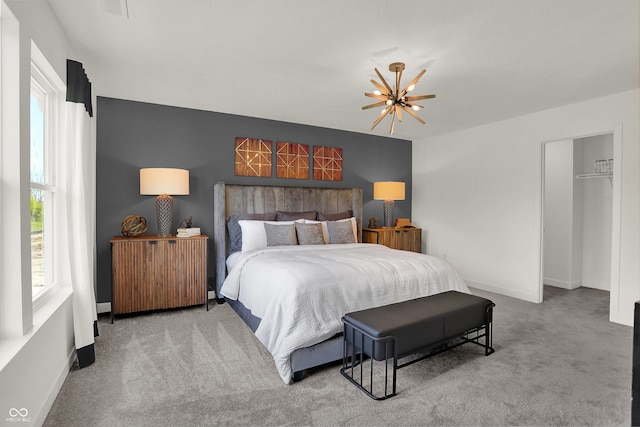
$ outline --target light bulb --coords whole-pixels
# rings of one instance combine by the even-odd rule
[[[415,84],[411,84],[413,85],[409,85],[407,88],[407,92],[408,92],[412,91],[415,87]]]
[[[418,105],[414,105],[411,107],[413,110],[417,110],[415,111],[419,110],[420,107]]]
[[[386,105],[391,105],[393,103],[391,99],[389,99],[386,101]]]
[[[373,93],[376,95],[381,95],[381,92],[377,90],[376,89]]]

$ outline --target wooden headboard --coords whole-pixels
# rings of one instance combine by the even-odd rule
[[[314,210],[327,214],[338,213],[351,209],[358,224],[358,240],[362,241],[362,188],[323,188],[225,184],[224,182],[219,182],[214,185],[214,250],[216,274],[216,293],[218,297],[220,288],[226,276],[226,258],[228,254],[229,241],[226,223],[226,218],[231,215],[245,213],[265,213],[279,211],[299,212]]]

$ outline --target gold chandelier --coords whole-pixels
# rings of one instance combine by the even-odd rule
[[[407,94],[413,90],[418,81],[426,71],[424,68],[405,88],[400,91],[400,82],[405,65],[403,62],[394,62],[389,65],[389,71],[395,72],[395,86],[392,88],[386,81],[377,68],[373,68],[383,84],[379,83],[372,78],[371,83],[378,89],[372,93],[365,93],[365,96],[380,100],[381,101],[362,107],[363,110],[373,108],[384,106],[384,108],[377,119],[373,123],[372,130],[378,125],[387,114],[391,114],[391,120],[390,135],[392,135],[394,130],[394,124],[396,116],[400,123],[402,120],[402,111],[404,110],[424,125],[426,123],[414,112],[424,107],[415,103],[416,101],[435,98],[435,94],[428,95],[408,96]]]

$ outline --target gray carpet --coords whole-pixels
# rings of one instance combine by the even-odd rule
[[[381,402],[372,401],[340,375],[338,365],[316,369],[301,382],[288,386],[282,382],[268,353],[229,306],[213,304],[208,313],[201,307],[120,318],[111,326],[106,315],[99,320],[100,337],[96,341],[97,363],[84,369],[71,371],[45,422],[45,426],[276,425],[420,426],[425,425],[580,425],[610,426],[630,424],[632,328],[608,322],[609,293],[583,288],[571,291],[546,287],[544,304],[533,304],[477,290],[472,292],[494,300],[494,354],[485,358],[481,347],[466,345],[402,369],[398,373],[398,396]]]

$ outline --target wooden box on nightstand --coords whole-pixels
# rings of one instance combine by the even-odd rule
[[[146,235],[137,237],[116,236],[111,240],[112,260],[112,289],[111,316],[118,314],[205,304],[208,310],[207,283],[207,236],[203,235],[188,237]]]
[[[362,243],[372,243],[381,244],[393,249],[406,250],[416,252],[421,252],[421,243],[422,229],[418,228],[363,228],[362,233]]]

